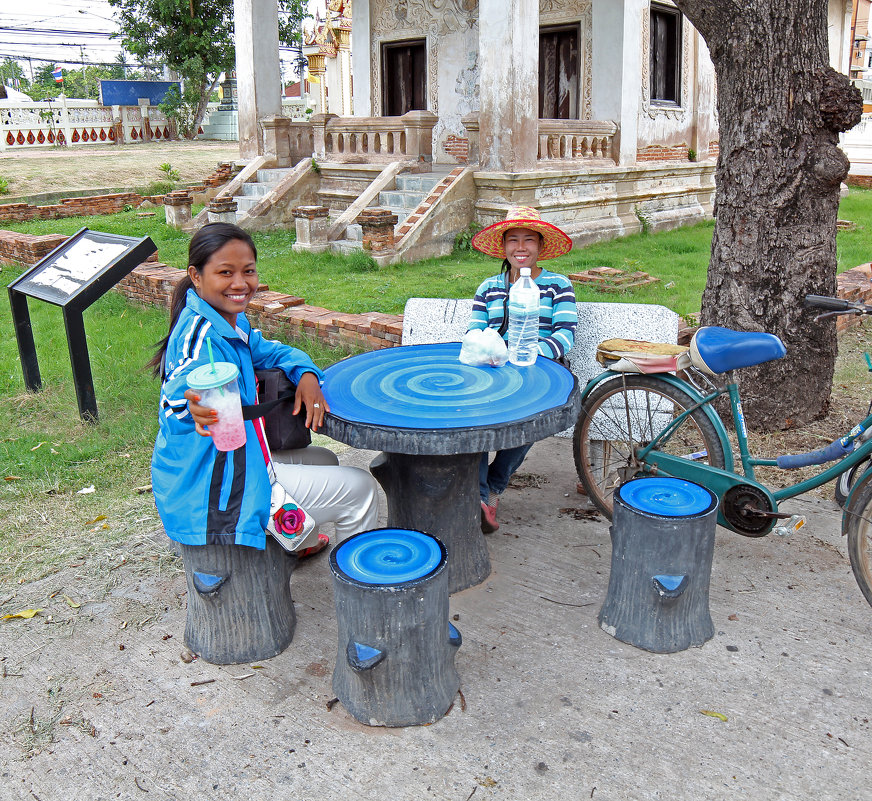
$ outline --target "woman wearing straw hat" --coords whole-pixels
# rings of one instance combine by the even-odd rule
[[[514,207],[509,209],[505,220],[486,227],[473,237],[472,246],[483,253],[503,259],[502,272],[483,281],[475,294],[469,329],[495,328],[506,339],[508,324],[508,293],[511,285],[519,278],[521,267],[528,267],[540,293],[538,354],[548,358],[562,360],[573,346],[577,317],[577,309],[571,282],[565,276],[542,269],[536,262],[566,254],[572,247],[572,240],[556,226],[541,220],[538,210],[527,207]],[[493,461],[489,463],[489,453],[483,453],[480,468],[481,527],[484,534],[496,531],[499,527],[496,517],[499,498],[533,443],[497,452]]]

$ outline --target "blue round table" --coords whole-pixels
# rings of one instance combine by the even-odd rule
[[[479,470],[480,454],[537,441],[573,426],[581,406],[576,377],[560,364],[540,356],[531,367],[472,367],[459,362],[460,343],[394,347],[349,357],[326,369],[323,391],[330,408],[321,432],[352,447],[384,451],[369,466],[388,498],[388,526],[426,531],[442,540],[448,549],[449,593],[481,583],[490,573],[490,561],[480,527]]]

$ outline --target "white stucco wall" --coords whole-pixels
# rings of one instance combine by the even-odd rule
[[[827,17],[830,60],[830,65],[835,69],[847,75],[850,67],[851,49],[851,28],[854,3],[849,0],[829,0]]]

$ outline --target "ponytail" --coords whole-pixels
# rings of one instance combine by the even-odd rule
[[[168,334],[156,344],[157,350],[145,367],[151,368],[154,377],[164,379],[164,372],[163,365],[169,339],[175,325],[185,305],[187,290],[194,287],[191,277],[186,273],[181,280],[177,282],[172,294],[170,308],[170,320]]]

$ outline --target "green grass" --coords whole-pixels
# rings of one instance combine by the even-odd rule
[[[0,327],[10,334],[0,340],[0,438],[0,520],[0,587],[22,579],[35,579],[112,547],[113,554],[126,549],[159,526],[151,494],[140,490],[150,484],[150,458],[156,432],[159,384],[145,367],[157,341],[167,334],[168,310],[135,306],[117,292],[109,292],[83,313],[99,418],[96,424],[83,423],[79,416],[61,311],[54,305],[28,300],[43,389],[31,393],[25,387],[8,303],[0,303]],[[348,353],[306,340],[296,343],[324,367]],[[21,271],[3,268],[3,286],[8,285]],[[94,486],[92,493],[79,494],[79,490]]]
[[[853,222],[856,226],[855,230],[839,232],[837,236],[838,260],[838,273],[872,260],[872,190],[851,188],[849,194],[841,200],[839,211],[839,218]]]
[[[363,253],[345,257],[329,253],[314,255],[293,253],[294,234],[290,230],[254,234],[259,254],[258,265],[262,280],[272,289],[303,297],[310,304],[342,312],[357,313],[376,311],[400,314],[408,297],[471,297],[482,280],[497,271],[500,262],[472,251],[410,264],[403,263],[379,268]],[[706,279],[714,223],[709,221],[676,230],[651,234],[638,234],[580,248],[546,265],[553,271],[566,274],[605,265],[630,272],[643,271],[659,279],[659,283],[632,291],[607,293],[578,285],[576,292],[579,301],[654,303],[664,305],[683,315],[698,311]],[[161,261],[184,268],[189,236],[164,225],[163,209],[156,209],[156,217],[140,218],[134,211],[99,217],[3,224],[6,228],[35,234],[52,233],[74,233],[84,226],[99,230],[133,236],[150,236],[157,246]],[[840,218],[855,222],[856,230],[838,232],[838,262],[840,272],[872,259],[872,190],[853,189],[840,205]]]
[[[144,368],[156,342],[166,334],[167,310],[140,308],[111,291],[84,313],[99,416],[97,425],[84,424],[79,418],[61,314],[55,306],[29,301],[43,385],[39,393],[25,391],[8,303],[0,303],[0,325],[8,334],[0,340],[0,517],[0,586],[31,580],[85,560],[98,565],[110,565],[159,526],[150,493],[136,491],[150,483],[149,462],[157,425],[158,384]],[[289,231],[255,234],[262,279],[274,289],[300,295],[310,304],[347,312],[379,311],[401,313],[408,297],[471,297],[480,282],[498,268],[497,260],[469,251],[444,258],[378,268],[367,256],[299,255],[290,250],[295,238]],[[684,315],[698,310],[706,276],[713,223],[707,222],[690,227],[651,235],[640,234],[575,250],[547,265],[563,274],[599,266],[645,271],[661,279],[658,285],[633,292],[609,294],[578,288],[578,300],[661,303]],[[83,227],[130,236],[151,236],[163,261],[184,268],[189,236],[166,226],[161,208],[154,217],[137,217],[135,211],[100,217],[4,224],[5,228],[33,234],[74,233]],[[872,252],[872,191],[852,190],[841,204],[840,218],[856,222],[856,229],[838,234],[839,270],[868,261]],[[346,354],[311,342],[297,343],[324,367]],[[4,266],[3,286],[21,272]],[[95,492],[81,495],[77,491],[94,485]]]

